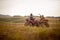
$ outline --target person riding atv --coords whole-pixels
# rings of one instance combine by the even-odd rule
[[[40,22],[48,22],[48,20],[43,16],[45,15],[40,15]]]
[[[31,12],[29,19],[30,17],[30,20],[34,20],[33,14]]]

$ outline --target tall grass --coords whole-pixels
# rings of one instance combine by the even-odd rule
[[[60,38],[60,25],[58,28],[57,26],[58,24],[55,25],[55,24],[52,25],[51,23],[51,26],[47,28],[48,27],[38,27],[34,26],[36,27],[28,26],[24,26],[23,23],[8,23],[10,22],[6,23],[2,22],[4,23],[0,23],[0,40],[59,40]],[[53,27],[52,28],[52,26],[53,26]]]

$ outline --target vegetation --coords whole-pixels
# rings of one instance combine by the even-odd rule
[[[25,26],[24,23],[24,18],[22,19],[17,19],[11,18],[13,19],[7,19],[8,21],[7,23],[6,19],[0,19],[0,40],[60,40],[60,22],[59,20],[58,22],[59,18],[46,18],[49,19],[49,23],[50,27],[41,26],[39,27],[33,26],[35,27],[31,26]],[[21,21],[16,23],[15,19],[16,20],[20,20]],[[11,23],[11,21],[12,21],[12,22]],[[13,23],[13,21],[14,21],[14,22]]]

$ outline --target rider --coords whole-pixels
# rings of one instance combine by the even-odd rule
[[[40,20],[42,23],[45,19],[44,15],[40,15]]]
[[[43,16],[42,14],[41,19],[45,19],[44,14]]]
[[[31,12],[30,16],[30,20],[34,20],[33,15]]]

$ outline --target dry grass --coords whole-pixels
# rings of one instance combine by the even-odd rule
[[[5,22],[0,22],[0,40],[59,40],[60,36],[60,22],[56,21],[58,22],[54,21],[55,22],[50,21],[50,23],[49,21],[50,27],[44,27],[46,26],[40,27],[38,27],[34,26],[36,27],[28,26],[24,26],[23,23],[13,23],[7,22],[9,23]]]

